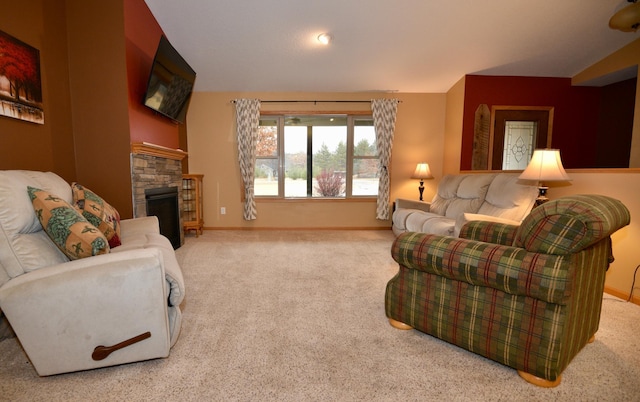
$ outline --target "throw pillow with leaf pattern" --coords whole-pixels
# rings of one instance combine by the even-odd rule
[[[103,233],[107,239],[111,248],[121,245],[120,230],[120,216],[117,210],[99,196],[89,189],[75,182],[71,184],[73,195],[73,200],[75,205],[86,219]]]
[[[63,199],[47,191],[28,186],[27,190],[37,217],[46,233],[56,245],[68,258],[72,260],[108,253],[110,249],[107,239],[102,232],[88,221],[72,206]]]

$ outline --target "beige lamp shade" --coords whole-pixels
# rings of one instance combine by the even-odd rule
[[[640,2],[633,1],[632,4],[628,5],[621,9],[612,16],[609,22],[609,28],[616,29],[625,32],[636,32],[640,26]]]
[[[570,181],[571,179],[563,168],[559,150],[555,149],[537,149],[534,152],[528,166],[519,177],[521,179],[528,180],[532,180],[540,182],[565,181]]]
[[[418,163],[414,172],[412,176],[410,177],[413,179],[418,179],[422,180],[426,179],[430,179],[434,178],[430,170],[428,163]]]

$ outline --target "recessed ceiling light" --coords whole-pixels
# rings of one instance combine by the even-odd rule
[[[328,33],[320,33],[322,34],[318,35],[317,39],[320,43],[324,45],[328,45],[331,41],[332,40],[332,36]]]

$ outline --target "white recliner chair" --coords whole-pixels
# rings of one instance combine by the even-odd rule
[[[110,249],[108,253],[70,261],[48,236],[37,218],[26,186],[40,188],[72,204],[72,188],[63,179],[51,172],[17,171],[0,171],[0,309],[5,315],[38,374],[43,376],[166,357],[178,338],[181,324],[180,304],[184,297],[184,281],[170,241],[160,234],[157,217],[148,217],[121,221],[121,245]]]

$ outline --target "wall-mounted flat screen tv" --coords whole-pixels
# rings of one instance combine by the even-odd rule
[[[162,34],[153,62],[144,97],[143,104],[160,114],[180,123],[184,123],[189,102],[196,77],[196,73]]]

